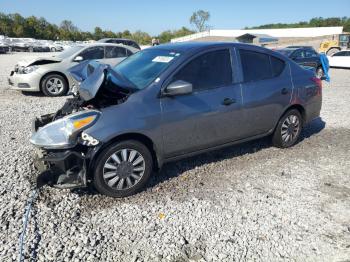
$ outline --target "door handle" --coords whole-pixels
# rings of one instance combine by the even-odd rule
[[[222,106],[223,105],[227,106],[232,104],[236,102],[236,100],[234,99],[229,98],[225,98],[222,102]]]
[[[283,88],[281,91],[281,95],[282,93],[284,95],[289,93],[288,89],[287,88]]]

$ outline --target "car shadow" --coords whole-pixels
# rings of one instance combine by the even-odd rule
[[[223,161],[223,160],[241,156],[246,154],[250,154],[255,153],[263,149],[268,148],[272,146],[271,137],[270,136],[231,146],[218,150],[183,159],[175,162],[165,164],[161,171],[157,175],[153,177],[147,187],[153,187],[168,180],[178,176],[187,171],[195,168],[195,167],[216,162]],[[314,120],[304,127],[300,136],[299,143],[308,138],[322,131],[325,127],[326,123],[319,117]]]
[[[47,96],[41,92],[39,91],[21,91],[21,92],[24,96],[39,97],[55,98],[56,98],[58,97],[53,97]],[[61,97],[67,97],[71,96],[71,93],[67,93],[69,94],[58,96]]]
[[[45,96],[42,92],[38,91],[34,92],[36,91],[31,92],[27,91],[21,91],[21,93],[25,96],[30,96],[41,97],[45,97]]]
[[[152,177],[145,190],[151,189],[162,183],[179,176],[185,172],[194,169],[195,167],[203,165],[221,161],[232,158],[254,153],[272,146],[271,137],[269,136],[263,138],[231,146],[221,149],[186,158],[181,160],[165,164],[158,174]],[[326,124],[321,118],[317,118],[303,128],[300,138],[299,143],[308,138],[320,132],[325,128]],[[91,185],[86,188],[74,189],[71,191],[81,196],[86,195],[94,195],[99,194]]]

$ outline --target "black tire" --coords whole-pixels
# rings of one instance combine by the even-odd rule
[[[127,140],[112,144],[102,151],[96,161],[95,170],[93,170],[93,183],[96,189],[102,194],[112,197],[120,198],[129,196],[137,193],[143,189],[151,176],[153,169],[152,155],[145,145],[135,140]],[[122,151],[124,149],[129,149],[129,158],[131,154],[130,151],[136,151],[143,157],[142,167],[144,170],[138,179],[134,179],[131,174],[134,170],[125,171],[125,165],[131,165],[131,168],[137,168],[129,159],[125,161],[120,156],[118,152]],[[121,164],[113,163],[117,168],[115,172],[112,168],[110,172],[104,172],[107,170],[105,165],[114,161],[112,156],[117,154],[119,160],[121,160]],[[120,171],[119,175],[115,175],[110,178],[104,178],[104,174],[113,173],[118,174],[118,169],[124,171]],[[134,184],[130,187],[128,187],[127,179]],[[125,186],[127,187],[118,189],[120,183]],[[110,182],[114,179],[118,179],[114,183]],[[134,163],[139,157],[133,159]],[[120,166],[124,163],[124,167]],[[106,183],[112,183],[109,185]]]
[[[322,66],[319,66],[316,70],[316,77],[320,79],[324,76],[324,72]]]
[[[280,119],[272,137],[272,142],[274,146],[281,148],[286,148],[290,147],[294,145],[298,142],[303,125],[303,120],[301,115],[299,111],[295,109],[290,109],[292,110],[287,111]],[[291,116],[293,120],[295,116],[296,117],[298,122],[298,127],[296,132],[295,132],[297,124],[294,124],[293,123],[294,127],[289,125],[287,121],[291,119]],[[289,141],[286,141],[288,135],[292,135]],[[287,135],[286,137],[286,125],[288,126],[287,131]],[[282,127],[283,125],[283,129],[282,131]]]
[[[41,84],[41,90],[46,96],[55,97],[59,96],[66,95],[68,90],[68,84],[66,80],[62,75],[56,74],[48,74],[42,79]],[[50,89],[50,87],[49,87],[51,83],[57,81],[55,80],[59,80],[56,82],[59,83],[57,87],[57,89]],[[57,90],[57,92],[53,91],[56,90]]]

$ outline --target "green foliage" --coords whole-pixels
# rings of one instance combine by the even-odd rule
[[[210,18],[210,13],[206,11],[201,10],[197,10],[199,11],[194,12],[190,18],[190,24],[194,25],[196,27],[197,31],[201,32],[209,29],[209,27],[207,24],[207,23]]]
[[[128,30],[121,32],[114,32],[109,30],[105,31],[96,26],[93,32],[86,32],[82,31],[69,20],[63,20],[59,26],[49,23],[43,18],[39,18],[32,16],[25,18],[18,14],[5,14],[0,12],[0,35],[5,35],[9,37],[26,37],[39,39],[56,40],[71,40],[75,41],[96,40],[104,38],[125,38],[132,39],[143,45],[147,45],[151,44],[152,37],[147,33],[139,30],[133,33]],[[194,33],[195,32],[185,27],[180,28],[182,29],[171,31],[166,31],[160,34],[159,38],[162,43],[168,42],[173,38],[179,37]]]
[[[308,22],[304,21],[296,23],[283,23],[267,24],[250,28],[246,27],[246,29],[264,29],[285,28],[293,28],[312,27],[322,27],[339,26],[343,26],[345,32],[350,32],[350,17],[341,17],[343,18],[335,17],[325,18],[321,17],[317,17],[309,20]]]
[[[180,28],[182,29],[176,30],[172,30],[174,31],[169,30],[162,32],[158,37],[160,41],[160,43],[165,43],[170,42],[170,40],[174,38],[181,37],[195,33],[195,32],[185,27]]]
[[[5,35],[9,37],[26,37],[39,39],[56,40],[71,40],[75,41],[96,40],[103,38],[127,38],[136,40],[140,44],[151,44],[151,37],[147,32],[137,31],[135,33],[131,33],[128,29],[123,32],[113,32],[109,30],[105,31],[99,27],[95,27],[94,33],[82,31],[69,20],[63,20],[59,26],[49,23],[43,18],[39,18],[32,16],[25,18],[17,13],[8,15],[0,12],[0,35]]]

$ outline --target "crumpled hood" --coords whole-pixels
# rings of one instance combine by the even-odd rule
[[[90,61],[92,60],[82,62],[68,70],[75,83],[74,84],[73,93],[80,96],[84,101],[88,101],[93,99],[100,93],[104,93],[104,96],[112,98],[113,97],[127,96],[133,92],[137,91],[127,79],[120,75],[112,69],[110,65],[100,63],[96,61]],[[101,88],[103,91],[99,92]]]
[[[22,66],[25,67],[35,65],[42,65],[54,63],[58,63],[62,61],[62,60],[56,57],[37,57],[39,58],[34,58],[29,60],[25,60],[18,62],[18,66]]]
[[[73,67],[69,69],[69,72],[72,77],[74,81],[75,89],[73,92],[79,93],[79,95],[83,100],[88,101],[95,97],[103,82],[105,77],[104,71],[110,66],[93,61],[84,61]]]

